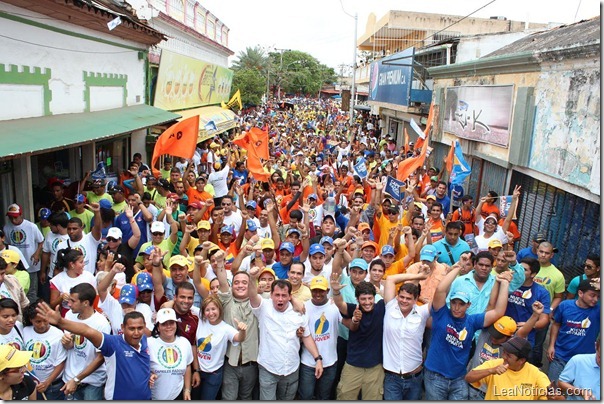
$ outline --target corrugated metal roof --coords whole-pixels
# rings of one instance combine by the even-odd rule
[[[500,56],[528,52],[541,53],[554,50],[574,48],[589,45],[600,44],[600,15],[587,20],[583,20],[573,24],[559,26],[548,30],[535,33],[521,39],[501,48],[496,51],[485,56],[486,57]]]

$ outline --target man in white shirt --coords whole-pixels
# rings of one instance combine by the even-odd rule
[[[300,339],[297,335],[298,330],[302,331],[302,341],[315,362],[315,377],[320,379],[323,369],[322,358],[307,326],[309,318],[294,311],[290,302],[292,287],[288,280],[277,280],[272,283],[270,300],[265,300],[257,293],[257,280],[261,270],[256,266],[249,270],[252,280],[249,285],[249,297],[254,315],[258,318],[260,335],[258,362],[259,366],[260,400],[293,400],[295,396],[298,386],[300,359]]]
[[[226,194],[221,201],[221,205],[224,211],[224,217],[223,221],[224,225],[233,226],[237,234],[239,234],[243,222],[243,218],[239,209],[234,206],[234,202],[232,197]]]

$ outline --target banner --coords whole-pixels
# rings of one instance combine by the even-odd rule
[[[368,172],[364,159],[354,165],[354,169],[357,175],[362,179],[367,178],[368,174]]]
[[[401,202],[404,196],[404,192],[401,192],[401,187],[405,187],[405,183],[394,178],[388,175],[384,192],[389,194],[395,199],[400,202]]]
[[[152,172],[157,178],[161,175],[155,164],[161,155],[168,154],[172,156],[181,157],[188,159],[192,158],[196,148],[199,126],[199,116],[196,115],[176,123],[170,127],[159,136],[154,148],[151,164]]]
[[[223,67],[169,51],[164,49],[161,55],[155,94],[154,106],[167,110],[175,110],[207,105],[218,104],[228,99],[231,90],[233,71]]]
[[[512,203],[513,195],[510,195],[506,196],[500,196],[500,213],[500,217],[507,217],[511,203]],[[511,219],[516,219],[516,216]]]
[[[268,133],[254,126],[250,131],[245,132],[235,137],[232,143],[237,145],[246,150],[247,150],[247,167],[252,177],[259,181],[268,182],[271,174],[264,168],[262,163],[261,158],[268,160],[269,151],[268,150]]]
[[[467,161],[465,160],[461,146],[459,142],[455,140],[455,148],[453,156],[453,166],[450,175],[450,184],[455,185],[462,184],[466,178],[471,174],[471,167]]]
[[[370,64],[369,100],[390,103],[403,106],[408,106],[409,104],[411,86],[413,70],[414,48],[412,47]]]

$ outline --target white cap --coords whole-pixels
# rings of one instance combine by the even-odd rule
[[[108,230],[107,237],[111,237],[117,239],[121,239],[122,237],[122,232],[119,228],[115,227],[112,227]]]
[[[154,221],[151,226],[151,233],[159,232],[164,233],[165,233],[165,227],[163,222],[155,221]]]
[[[162,324],[166,322],[171,320],[173,321],[177,321],[176,315],[175,311],[171,308],[163,308],[158,311],[157,310],[156,318],[156,322]]]

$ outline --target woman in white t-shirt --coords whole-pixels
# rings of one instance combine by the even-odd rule
[[[23,325],[17,320],[19,313],[19,307],[13,299],[9,298],[2,298],[0,301],[0,345],[10,345],[19,350],[24,350],[25,345],[23,339]]]
[[[152,400],[191,400],[191,380],[193,356],[188,339],[178,335],[176,312],[171,308],[162,308],[157,313],[157,321],[152,332],[152,337],[147,339],[151,363],[151,373],[156,376],[152,389]]]
[[[192,347],[194,354],[194,369],[198,369],[193,378],[193,386],[201,385],[201,400],[215,400],[222,383],[225,356],[229,340],[234,346],[245,339],[247,326],[243,323],[234,318],[237,329],[223,321],[223,308],[218,296],[210,295],[202,302],[201,320],[198,325],[196,336],[196,345]]]
[[[64,385],[62,377],[67,357],[67,352],[62,343],[63,332],[56,327],[51,325],[46,318],[36,312],[36,308],[41,299],[29,305],[24,311],[24,326],[23,335],[25,343],[25,350],[33,352],[30,362],[37,377],[40,381],[37,386],[38,400],[65,400],[65,396],[61,389]],[[43,393],[46,397],[42,396]]]
[[[57,260],[56,267],[64,271],[55,276],[50,281],[50,303],[51,307],[55,307],[61,303],[61,315],[64,317],[69,308],[68,302],[71,288],[82,283],[88,283],[96,289],[96,280],[93,274],[85,270],[84,257],[83,252],[77,249],[68,248],[57,251]]]

